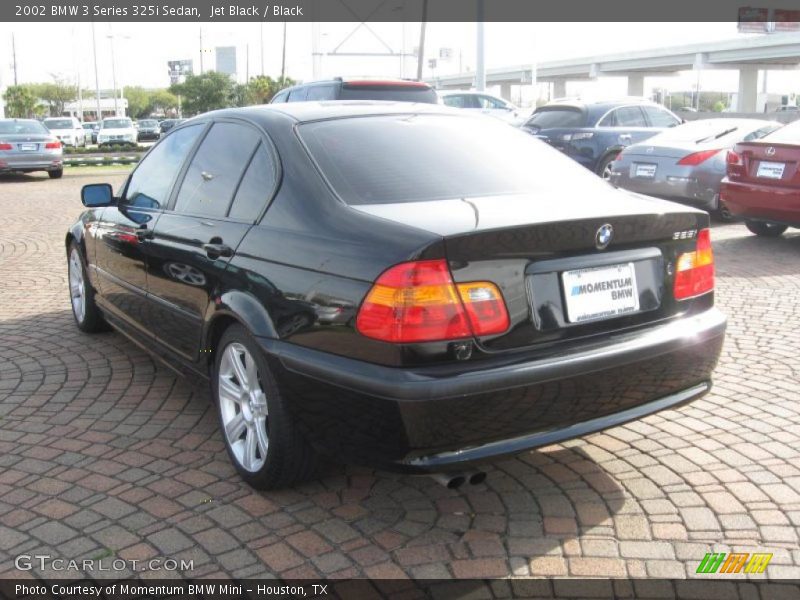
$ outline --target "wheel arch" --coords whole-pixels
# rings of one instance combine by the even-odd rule
[[[226,329],[234,324],[241,324],[253,335],[257,337],[278,338],[272,319],[267,310],[259,300],[249,293],[241,291],[229,291],[220,295],[211,307],[206,322],[202,345],[203,352],[206,356],[208,368],[216,355],[216,346]]]

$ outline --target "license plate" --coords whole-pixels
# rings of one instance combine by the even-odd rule
[[[29,152],[32,151],[36,151],[38,147],[38,145],[34,143],[24,143],[19,146],[21,151]]]
[[[783,175],[785,164],[778,162],[772,162],[760,161],[757,171],[757,177],[776,179],[781,179]]]
[[[639,311],[639,298],[633,262],[607,266],[562,272],[562,281],[566,299],[567,320],[572,323],[591,321],[611,318]]]
[[[634,177],[647,178],[652,178],[655,176],[657,165],[653,164],[646,164],[634,163]]]

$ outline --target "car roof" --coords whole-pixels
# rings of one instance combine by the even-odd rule
[[[259,121],[277,113],[288,117],[297,122],[304,122],[328,119],[382,115],[405,114],[435,114],[464,116],[463,111],[429,103],[415,103],[395,101],[345,100],[337,101],[311,101],[262,105],[240,108],[224,109],[205,114],[221,117],[244,117]]]
[[[443,96],[452,95],[483,95],[498,98],[500,97],[484,91],[470,90],[437,90],[438,94]]]

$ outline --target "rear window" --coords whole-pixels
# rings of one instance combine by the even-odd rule
[[[0,121],[0,134],[37,134],[48,133],[48,130],[38,122],[34,121],[13,121]]]
[[[574,108],[544,108],[536,111],[532,117],[525,125],[532,126],[542,129],[559,128],[582,127],[586,121],[583,113],[580,109]]]
[[[349,85],[345,83],[342,87],[339,99],[344,100],[368,100],[430,103],[435,104],[439,101],[436,93],[433,89],[427,86],[397,85]]]
[[[44,122],[45,126],[51,129],[69,129],[73,128],[73,122],[69,119],[46,119]]]
[[[531,165],[546,165],[547,179],[569,181],[584,177],[596,180],[596,175],[578,166],[570,159],[524,131],[490,119],[439,115],[393,115],[329,120],[304,124],[299,127],[300,136],[335,191],[348,204],[357,205],[414,202],[522,193],[537,191],[542,186],[542,172]]]
[[[763,138],[766,141],[778,143],[796,144],[800,144],[800,120],[788,124]]]
[[[153,127],[158,126],[158,122],[154,120],[140,120],[139,122],[139,126],[142,127]]]

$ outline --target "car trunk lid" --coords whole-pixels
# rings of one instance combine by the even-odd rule
[[[444,250],[456,283],[487,281],[496,284],[503,294],[511,324],[505,333],[476,340],[486,352],[501,352],[633,327],[673,317],[689,309],[695,300],[676,302],[672,295],[672,270],[679,253],[693,251],[697,232],[708,225],[708,215],[675,204],[610,188],[598,188],[594,197],[577,199],[566,191],[544,199],[521,195],[445,200],[411,203],[354,206],[356,210],[411,226],[429,229],[436,222],[435,232],[444,238]],[[611,241],[601,239],[601,230],[606,231],[611,229]]]
[[[734,149],[734,156],[738,156],[738,164],[729,164],[728,173],[732,180],[743,182],[748,182],[786,186],[800,187],[800,146],[793,144],[771,143],[768,140],[738,143]]]

